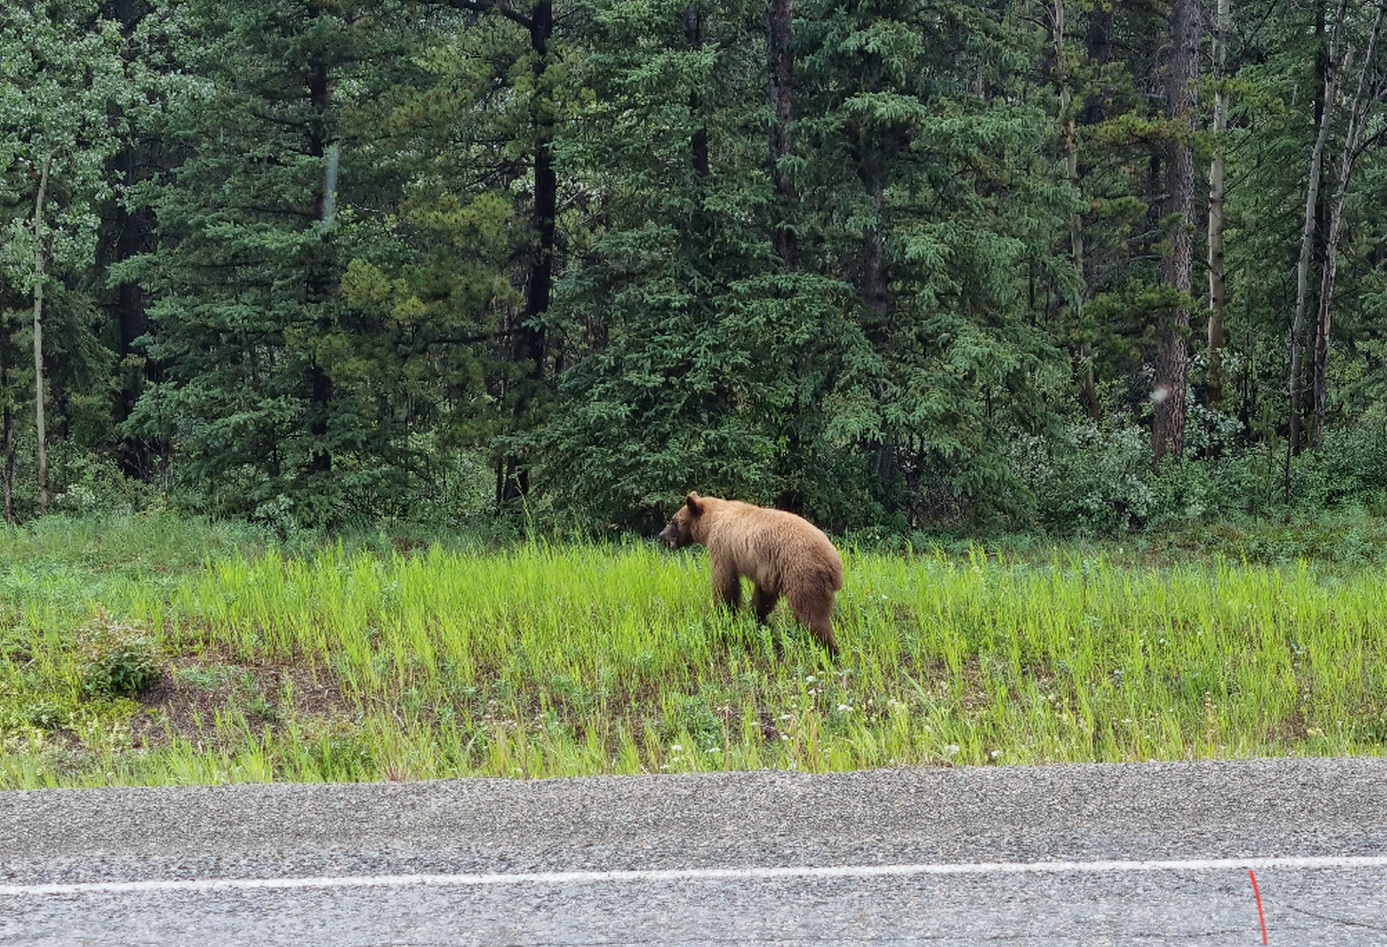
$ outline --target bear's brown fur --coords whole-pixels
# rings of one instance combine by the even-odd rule
[[[692,491],[658,537],[671,550],[694,544],[705,545],[711,558],[714,595],[734,610],[741,601],[740,577],[748,577],[755,585],[751,605],[758,621],[764,624],[781,596],[785,596],[797,620],[811,631],[832,657],[837,655],[837,646],[830,623],[836,593],[843,585],[843,569],[839,552],[821,530],[795,514],[732,500],[700,496]]]

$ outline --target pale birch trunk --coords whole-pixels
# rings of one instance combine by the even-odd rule
[[[1376,60],[1380,34],[1387,9],[1387,0],[1380,0],[1358,86],[1352,106],[1330,215],[1316,329],[1316,339],[1312,377],[1315,425],[1312,444],[1316,451],[1322,451],[1327,401],[1327,368],[1331,323],[1331,304],[1337,265],[1337,252],[1345,200],[1362,130],[1370,115],[1376,98]]]
[[[43,163],[35,204],[34,230],[35,240],[35,262],[33,324],[33,345],[35,380],[35,413],[37,440],[37,470],[41,512],[47,514],[49,507],[49,478],[45,423],[45,377],[42,350],[42,313],[44,296],[45,265],[43,211],[52,159],[50,155]]]
[[[14,500],[14,421],[12,398],[9,387],[10,383],[10,348],[8,340],[8,315],[0,309],[0,331],[6,334],[5,340],[0,342],[0,396],[4,400],[2,415],[0,439],[3,443],[4,459],[4,506],[6,522],[13,527],[15,523]]]
[[[1226,86],[1226,39],[1230,21],[1230,0],[1218,0],[1212,53],[1215,93],[1213,120],[1214,152],[1210,168],[1207,261],[1208,265],[1209,309],[1207,332],[1208,364],[1206,387],[1208,405],[1215,406],[1221,402],[1223,386],[1222,351],[1228,342],[1225,321],[1227,298],[1224,249],[1226,140],[1228,109],[1228,96]]]
[[[1290,367],[1288,381],[1290,415],[1287,450],[1282,490],[1289,496],[1290,486],[1290,456],[1300,450],[1302,387],[1301,381],[1310,267],[1316,233],[1316,213],[1324,153],[1338,80],[1340,38],[1348,0],[1341,0],[1332,33],[1323,88],[1323,104],[1318,132],[1311,157],[1300,252],[1297,267],[1297,287],[1296,306],[1291,329]]]

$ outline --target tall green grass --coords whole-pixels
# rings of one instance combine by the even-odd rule
[[[16,549],[0,572],[0,787],[267,780],[406,779],[478,775],[525,777],[766,768],[824,771],[910,764],[1024,763],[1380,753],[1387,738],[1384,569],[1269,567],[1218,560],[1158,569],[1065,554],[1013,563],[974,550],[967,558],[846,552],[847,583],[835,614],[842,657],[832,665],[786,614],[776,614],[769,631],[713,608],[705,556],[664,554],[645,544],[598,546],[529,544],[502,551],[428,549],[414,555],[331,547],[300,557],[231,538],[195,565],[179,542],[155,559],[131,537],[124,556],[108,548],[89,562],[71,541]],[[147,648],[163,670],[163,686],[136,698],[91,692],[90,669],[100,642],[116,639]],[[777,659],[771,634],[784,635],[785,653]]]

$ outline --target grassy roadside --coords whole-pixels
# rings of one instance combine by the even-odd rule
[[[919,763],[1019,763],[1381,753],[1387,742],[1387,606],[1382,565],[1250,565],[1215,559],[1154,568],[1101,554],[1055,552],[1018,561],[986,555],[889,555],[847,550],[848,582],[836,615],[844,657],[832,667],[783,614],[774,621],[789,643],[782,661],[755,624],[713,611],[704,557],[664,555],[650,546],[531,545],[495,550],[376,544],[287,555],[250,531],[157,517],[85,522],[54,521],[0,538],[0,788],[267,780],[412,779],[471,775],[542,776],[772,767],[818,771]]]

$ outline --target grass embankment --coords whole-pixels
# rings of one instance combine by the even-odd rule
[[[326,549],[294,557],[264,547],[251,535],[160,518],[44,526],[0,536],[0,788],[264,780],[415,779],[479,774],[528,777],[769,767],[818,771],[907,764],[1021,763],[1380,753],[1387,740],[1387,609],[1383,567],[1254,566],[1219,561],[1155,568],[1061,553],[1036,561],[846,553],[848,579],[835,617],[843,656],[833,667],[781,609],[772,624],[788,641],[779,661],[766,631],[713,610],[705,556],[664,554],[649,546],[520,546],[506,551]]]

